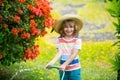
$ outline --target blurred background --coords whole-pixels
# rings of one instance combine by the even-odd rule
[[[112,20],[113,22],[113,20],[107,11],[106,12],[105,0],[73,0],[75,1],[71,0],[51,0],[52,4],[51,4],[53,8],[53,14],[54,18],[58,18],[63,15],[68,14],[75,14],[79,15],[83,19],[84,25],[81,31],[80,30],[80,35],[82,39],[84,42],[93,41],[97,42],[99,41],[101,42],[109,40],[114,40],[114,36],[113,34],[115,29],[111,22]]]
[[[108,12],[106,10],[106,5],[105,0],[50,0],[51,4],[51,5],[53,8],[52,13],[51,13],[54,19],[55,18],[56,19],[66,14],[75,14],[79,15],[83,19],[84,25],[82,29],[79,34],[83,42],[82,49],[79,53],[82,69],[82,80],[116,80],[116,73],[112,68],[112,64],[108,60],[114,58],[116,47],[112,47],[112,43],[113,44],[115,39],[114,36],[115,28],[112,24],[112,21],[116,21],[116,20],[112,18]],[[56,39],[59,35],[53,31],[51,34],[51,30],[53,29],[47,29],[48,34],[42,38],[40,37],[36,40],[36,44],[37,42],[40,46],[40,55],[34,60],[30,60],[25,62],[17,63],[11,66],[3,68],[1,64],[0,67],[0,80],[59,80],[59,78],[58,71],[54,69],[52,70],[47,70],[45,69],[45,65],[53,58],[56,53],[56,46],[55,41]],[[57,63],[54,65],[58,65],[58,61]]]

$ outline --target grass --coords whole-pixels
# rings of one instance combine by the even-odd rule
[[[82,76],[83,80],[116,80],[116,72],[113,71],[111,67],[113,67],[112,66],[108,60],[110,59],[108,58],[113,58],[115,52],[114,52],[116,48],[111,46],[113,42],[114,41],[109,41],[105,42],[98,42],[92,43],[94,42],[83,43],[82,49],[79,53],[82,69]],[[11,77],[18,71],[17,75],[12,79],[15,80],[59,80],[59,78],[58,71],[54,69],[52,70],[47,70],[45,69],[45,65],[53,58],[56,52],[56,48],[55,45],[44,42],[44,39],[40,39],[36,42],[40,44],[40,51],[41,51],[39,56],[34,60],[30,60],[25,62],[17,63],[11,66],[7,67],[0,66],[0,80],[10,80]],[[24,70],[26,69],[32,69],[30,70]],[[58,62],[55,64],[58,65]],[[21,69],[21,73],[20,71]]]
[[[112,72],[111,66],[112,65],[108,62],[109,58],[113,58],[114,53],[115,49],[116,48],[112,48],[111,45],[112,45],[111,42],[107,41],[108,42],[101,42],[103,43],[99,42],[86,44],[83,45],[83,50],[81,52],[81,64],[84,64],[82,65],[83,69],[83,77],[86,78],[82,80],[116,80],[116,77],[115,79],[116,75],[114,74],[116,74],[113,70]]]

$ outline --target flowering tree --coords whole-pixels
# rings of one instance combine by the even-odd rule
[[[19,62],[23,60],[29,59],[33,59],[38,56],[39,52],[39,48],[38,44],[35,44],[35,39],[39,36],[43,36],[47,33],[45,30],[45,28],[50,28],[53,24],[54,20],[52,18],[50,13],[52,9],[50,6],[50,2],[46,0],[4,0],[0,1],[0,63],[3,65],[10,65],[16,62]]]

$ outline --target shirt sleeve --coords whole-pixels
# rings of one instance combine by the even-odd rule
[[[59,38],[57,38],[56,43],[56,48],[59,49],[61,45],[60,46]]]
[[[82,48],[82,44],[81,39],[77,39],[73,47],[73,49],[77,49],[81,50]]]

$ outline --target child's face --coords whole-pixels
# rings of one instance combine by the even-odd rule
[[[73,36],[74,31],[74,27],[70,26],[65,26],[64,29],[65,36]]]

